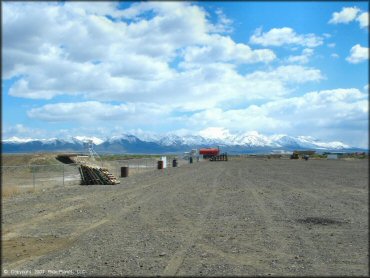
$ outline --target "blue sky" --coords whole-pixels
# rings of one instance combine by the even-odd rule
[[[41,138],[79,136],[107,137],[124,133],[155,133],[202,134],[208,129],[232,132],[257,132],[264,135],[285,134],[293,136],[311,136],[324,141],[340,141],[352,146],[368,147],[368,2],[148,2],[144,3],[92,2],[49,3],[31,2],[3,2],[3,25],[2,137]]]

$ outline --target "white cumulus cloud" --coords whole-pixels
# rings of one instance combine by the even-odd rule
[[[251,105],[244,108],[226,110],[214,108],[198,112],[191,116],[186,122],[191,126],[196,125],[200,128],[215,127],[223,127],[223,128],[210,130],[218,136],[223,136],[226,128],[232,131],[247,130],[255,130],[264,134],[279,133],[298,135],[304,133],[320,138],[327,138],[331,140],[338,140],[338,135],[351,145],[357,146],[363,143],[362,137],[367,136],[368,128],[368,100],[367,93],[362,92],[354,88],[349,89],[339,89],[310,92],[301,96],[271,101],[261,105]],[[359,135],[363,136],[357,141]]]
[[[233,32],[233,26],[232,28],[233,21],[224,14],[224,13],[221,9],[217,9],[215,12],[217,16],[217,21],[213,26],[211,29],[212,32],[223,33],[229,33]]]
[[[355,19],[357,15],[360,11],[357,7],[343,7],[341,11],[339,12],[335,12],[333,13],[331,18],[329,21],[330,24],[347,23],[351,22],[351,21],[355,20]]]
[[[261,28],[257,29],[251,37],[250,39],[250,43],[257,44],[264,46],[272,46],[293,45],[300,45],[306,47],[311,47],[309,48],[320,46],[323,42],[323,38],[312,33],[306,34],[301,35],[296,33],[292,28],[286,27],[281,28],[274,28],[266,32],[262,32]]]
[[[170,102],[177,106],[190,107],[195,103],[191,100],[197,98],[196,105],[213,105],[240,94],[240,87],[249,87],[245,77],[239,74],[236,65],[258,63],[269,63],[277,57],[270,49],[253,49],[245,43],[238,43],[218,30],[233,23],[219,10],[215,11],[218,17],[217,26],[209,20],[207,12],[203,8],[187,2],[149,2],[133,3],[128,9],[117,9],[117,3],[100,3],[96,6],[81,2],[52,3],[20,2],[18,3],[4,3],[3,36],[3,74],[6,79],[17,78],[16,82],[9,88],[9,96],[49,100],[55,97],[65,95],[87,101],[104,101],[161,103]],[[214,97],[211,102],[207,100],[210,92]],[[108,19],[107,14],[115,20]],[[240,86],[232,82],[240,82]]]
[[[177,110],[192,111],[220,106],[236,104],[256,99],[262,99],[266,100],[289,94],[295,85],[310,82],[316,82],[324,78],[319,70],[297,65],[281,66],[276,69],[265,71],[257,71],[243,76],[237,73],[233,67],[223,64],[210,64],[197,68],[191,69],[181,74],[177,74],[172,80],[162,83],[160,82],[153,87],[155,92],[164,92],[154,97],[148,98],[145,91],[140,91],[138,86],[134,94],[125,98],[131,102],[119,105],[106,104],[96,100],[92,101],[48,104],[41,107],[32,109],[27,113],[31,117],[46,121],[80,121],[84,122],[102,119],[120,120],[129,115],[142,111],[142,115],[149,116],[156,111]]]
[[[364,12],[360,14],[356,19],[359,23],[361,28],[367,28],[369,24],[369,14],[368,12]]]
[[[369,48],[365,47],[360,46],[362,45],[357,44],[356,45],[352,47],[350,51],[350,55],[345,59],[350,63],[356,64],[367,60],[369,59]]]
[[[291,56],[288,57],[287,61],[291,63],[298,63],[303,64],[308,63],[311,56],[313,55],[314,51],[315,50],[308,48],[306,48],[302,51],[301,55]]]
[[[161,117],[169,113],[168,109],[162,106],[153,104],[137,103],[131,103],[115,105],[96,101],[88,101],[84,102],[62,103],[51,104],[47,104],[41,107],[32,109],[27,112],[29,117],[50,122],[69,121],[78,121],[84,123],[111,121],[133,121],[137,124],[143,121],[148,121],[146,116],[150,115],[149,119],[156,117]]]
[[[14,124],[16,125],[9,126],[5,126],[2,130],[2,137],[5,138],[15,137],[24,138],[28,138],[32,136],[33,138],[37,137],[41,137],[45,135],[45,130],[43,130],[39,128],[32,128],[28,127],[23,124]]]
[[[268,80],[278,80],[282,82],[289,83],[303,83],[313,81],[318,81],[324,78],[320,70],[314,68],[306,67],[298,65],[289,65],[285,66],[280,66],[275,70],[267,72],[257,71],[247,76],[250,79],[254,79],[259,80],[259,79],[267,81]]]
[[[240,64],[245,63],[270,62],[276,58],[276,57],[273,51],[266,49],[262,49],[252,50],[248,45],[240,43],[236,43],[229,37],[216,35],[209,38],[209,43],[205,46],[200,47],[196,46],[188,47],[184,56],[185,62],[188,63],[199,63],[222,62],[234,62]]]
[[[353,21],[358,21],[360,26],[360,28],[367,28],[369,23],[369,14],[370,13],[361,11],[359,8],[355,7],[343,7],[341,11],[339,12],[333,12],[332,17],[329,21],[330,24],[337,24],[342,23],[347,24]]]
[[[118,10],[118,2],[107,2],[91,3],[67,1],[62,3],[46,2],[3,2],[3,78],[15,80],[7,93],[12,97],[32,99],[32,108],[26,113],[30,120],[74,127],[59,130],[60,134],[75,132],[79,134],[108,134],[112,132],[142,128],[169,130],[174,128],[192,130],[206,129],[210,127],[223,127],[232,129],[257,130],[261,132],[285,130],[287,134],[304,126],[312,115],[312,126],[330,128],[330,123],[338,127],[342,123],[351,129],[362,124],[364,112],[362,95],[355,100],[356,91],[350,91],[346,94],[336,90],[330,93],[318,92],[293,99],[290,94],[301,94],[302,84],[318,82],[326,77],[318,68],[305,66],[313,56],[315,47],[322,45],[326,35],[298,34],[291,27],[274,28],[266,32],[259,28],[250,39],[253,47],[248,43],[236,40],[229,35],[234,23],[220,10],[212,11],[215,20],[211,21],[211,12],[191,2],[140,2],[130,3],[128,8]],[[368,59],[367,48],[356,44],[347,60],[353,64]],[[299,54],[280,58],[268,46],[286,46],[303,50]],[[26,128],[21,125],[6,132],[15,136],[40,131]],[[210,130],[217,136],[221,136],[224,130],[217,129]],[[363,13],[359,12],[358,21],[365,26]],[[323,111],[328,111],[329,119],[320,119]],[[256,100],[260,105],[250,105]],[[36,99],[43,99],[41,105]],[[81,125],[81,132],[75,125]]]

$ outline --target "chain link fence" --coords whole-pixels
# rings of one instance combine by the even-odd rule
[[[27,191],[40,189],[48,187],[80,185],[81,181],[81,177],[78,169],[79,164],[70,163],[72,164],[59,164],[37,165],[1,166],[2,188],[15,189],[18,191]],[[138,158],[140,159],[110,160],[95,161],[94,164],[108,169],[110,173],[119,178],[121,174],[121,167],[129,167],[129,175],[133,175],[147,171],[152,171],[157,169],[158,158]],[[172,167],[172,160],[175,158],[181,160],[174,156],[167,156],[167,166],[168,168]],[[178,165],[189,163],[185,161],[181,161]]]
[[[50,164],[46,165],[31,165],[9,166],[2,166],[1,169],[2,183],[2,187],[16,187],[21,190],[22,189],[35,189],[38,187],[42,187],[65,186],[79,184],[80,180],[80,176],[77,164]]]

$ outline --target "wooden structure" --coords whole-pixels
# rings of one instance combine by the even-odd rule
[[[299,150],[301,151],[296,150],[294,151],[293,152],[293,153],[290,158],[293,159],[300,159],[298,158],[306,159],[307,161],[306,157],[311,156],[315,154],[315,151],[313,150]]]
[[[227,153],[223,153],[215,156],[212,156],[210,159],[210,161],[228,161],[228,158]]]
[[[89,166],[85,164],[81,164],[79,167],[79,171],[81,176],[81,184],[84,185],[93,185],[97,184],[104,185],[111,185],[118,184],[121,182],[115,178],[106,168],[102,168],[97,166]]]

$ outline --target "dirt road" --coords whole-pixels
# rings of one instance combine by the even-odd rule
[[[247,276],[270,275],[368,275],[368,160],[340,161],[312,160],[302,161],[252,158],[225,162],[202,162],[162,171],[158,170],[122,179],[120,185],[110,186],[74,186],[54,188],[32,194],[26,194],[3,200],[2,222],[3,252],[2,261],[3,275],[22,271],[32,275],[84,275],[88,276],[105,275],[188,275],[197,276],[243,275]]]

